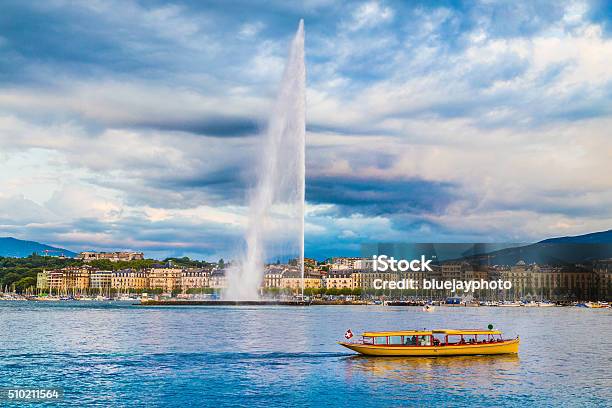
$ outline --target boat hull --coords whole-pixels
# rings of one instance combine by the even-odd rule
[[[520,340],[516,339],[493,343],[469,344],[441,346],[401,346],[373,345],[344,342],[339,342],[338,344],[364,355],[375,356],[421,356],[425,357],[440,356],[486,355],[509,354],[514,354],[518,353]]]

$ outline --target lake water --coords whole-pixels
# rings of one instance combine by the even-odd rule
[[[326,406],[359,407],[434,405],[445,406],[612,406],[612,311],[572,308],[438,308],[432,313],[422,312],[420,308],[368,306],[259,307],[141,307],[118,303],[65,302],[61,303],[0,302],[0,387],[60,387],[65,394],[60,406]],[[519,356],[420,358],[378,358],[357,356],[336,344],[348,327],[355,333],[367,330],[442,328],[484,328],[490,323],[504,331],[506,337],[522,336]]]

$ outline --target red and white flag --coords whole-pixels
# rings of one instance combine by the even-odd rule
[[[349,339],[353,337],[353,334],[351,330],[349,328],[345,333],[345,335],[344,335],[346,339]]]

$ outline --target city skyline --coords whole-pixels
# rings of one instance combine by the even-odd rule
[[[69,6],[60,1],[40,3],[7,2],[0,20],[0,144],[1,151],[0,234],[80,250],[140,249],[153,257],[186,256],[209,259],[234,258],[246,223],[245,193],[252,181],[255,149],[282,72],[289,40],[300,17],[305,19],[308,82],[306,253],[314,257],[329,253],[357,254],[362,242],[533,242],[546,238],[606,230],[612,225],[612,143],[608,129],[612,118],[611,17],[603,2],[546,2],[508,6],[494,3],[414,2],[374,1],[345,4],[323,1],[305,2],[298,6],[273,2],[265,11],[247,2],[194,4],[190,3],[77,2]]]

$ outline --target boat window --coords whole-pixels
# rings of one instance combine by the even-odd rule
[[[449,334],[448,339],[449,344],[457,344],[461,343],[461,336],[457,335],[450,335]]]
[[[402,336],[389,336],[389,344],[397,345],[401,345],[402,343]]]
[[[364,336],[363,339],[363,343],[366,344],[374,344],[373,339],[373,337],[368,337]]]
[[[445,343],[445,335],[441,334],[435,334],[434,337],[434,345],[444,345]]]
[[[374,344],[380,345],[383,344],[387,344],[387,337],[379,336],[381,337],[374,337]]]
[[[417,345],[416,336],[404,336],[404,345]]]
[[[417,345],[422,346],[430,346],[431,344],[431,337],[429,336],[418,336],[417,343]]]
[[[478,338],[474,335],[469,334],[465,335],[464,334],[464,339],[465,343],[469,344],[473,344],[476,343],[476,338]]]

